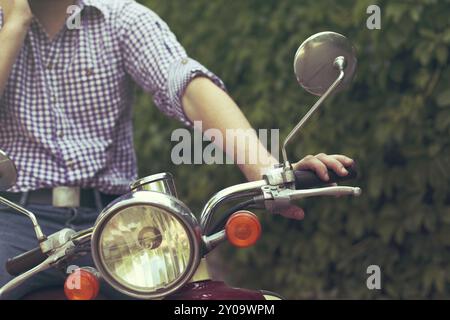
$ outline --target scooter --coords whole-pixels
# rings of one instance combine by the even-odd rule
[[[361,188],[331,185],[329,184],[357,177],[355,166],[347,168],[350,174],[342,178],[329,170],[330,181],[325,183],[312,172],[294,170],[287,156],[287,146],[329,95],[348,86],[355,73],[357,62],[354,48],[347,38],[335,32],[321,32],[310,37],[301,44],[295,56],[294,63],[295,74],[300,85],[309,92],[320,97],[287,137],[282,146],[283,163],[277,165],[263,176],[262,180],[234,185],[215,194],[205,205],[198,220],[186,205],[178,198],[173,177],[169,172],[150,176],[132,183],[129,192],[110,203],[99,215],[93,227],[79,232],[69,229],[64,229],[49,236],[44,235],[34,213],[4,198],[0,198],[1,203],[31,219],[39,247],[9,260],[6,265],[8,272],[16,277],[0,289],[0,297],[17,287],[31,277],[50,268],[56,268],[66,274],[71,260],[90,253],[96,266],[76,268],[69,273],[64,284],[64,293],[68,300],[84,300],[99,299],[100,281],[104,281],[116,290],[129,297],[139,299],[212,300],[263,300],[282,299],[277,293],[232,288],[221,282],[212,280],[204,257],[225,240],[239,248],[253,246],[260,236],[262,228],[257,216],[247,209],[252,208],[264,209],[272,213],[278,213],[297,200],[320,196],[360,196]],[[13,162],[1,151],[0,156],[0,190],[7,190],[15,184],[17,172]],[[29,295],[28,299],[49,298],[61,298],[62,288],[50,289]],[[234,204],[217,218],[218,209],[230,203]]]

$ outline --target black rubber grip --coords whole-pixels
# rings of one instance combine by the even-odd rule
[[[337,175],[334,171],[328,169],[328,174],[330,179],[328,181],[324,181],[320,178],[319,178],[315,172],[308,170],[301,170],[295,171],[295,183],[296,189],[306,189],[318,187],[322,187],[328,185],[332,183],[337,183],[357,178],[358,174],[357,171],[357,167],[355,163],[349,167],[346,167],[347,171],[348,171],[348,175],[342,177]]]
[[[43,253],[39,247],[8,260],[6,263],[6,270],[9,274],[13,276],[17,276],[29,270],[43,262],[48,257]]]

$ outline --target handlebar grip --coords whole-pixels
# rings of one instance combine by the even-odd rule
[[[29,270],[38,265],[47,259],[47,256],[41,251],[40,246],[34,249],[8,260],[6,263],[6,270],[9,274],[13,276],[17,276]]]
[[[348,172],[348,175],[342,177],[338,175],[332,170],[328,170],[328,174],[330,179],[328,181],[324,181],[318,177],[316,173],[310,170],[298,170],[294,172],[295,176],[295,185],[296,189],[307,189],[317,187],[322,187],[328,185],[332,183],[337,183],[357,178],[358,175],[356,163],[355,163],[350,166],[346,168]]]

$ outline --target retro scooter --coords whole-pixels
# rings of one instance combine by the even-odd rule
[[[348,86],[354,75],[357,63],[354,48],[347,38],[334,32],[322,32],[312,36],[302,43],[295,56],[294,67],[297,80],[305,90],[320,97],[287,137],[282,146],[283,163],[276,166],[265,175],[262,180],[235,185],[218,192],[205,205],[198,220],[186,205],[178,198],[173,177],[168,173],[153,175],[134,182],[130,187],[130,191],[108,205],[100,214],[93,227],[79,232],[69,229],[64,229],[50,236],[44,235],[34,214],[26,209],[4,198],[0,198],[1,203],[28,217],[31,221],[39,243],[35,249],[7,261],[6,269],[16,277],[0,289],[0,298],[34,275],[50,268],[58,268],[65,274],[70,261],[82,255],[91,254],[96,266],[76,268],[67,276],[64,287],[41,291],[27,297],[31,299],[58,298],[63,291],[68,299],[77,300],[99,299],[99,281],[104,281],[121,293],[136,299],[158,299],[207,300],[216,299],[251,300],[280,299],[279,295],[267,292],[232,288],[221,282],[211,280],[205,260],[206,255],[223,242],[227,241],[240,248],[254,245],[261,233],[261,226],[256,215],[246,209],[253,208],[265,209],[273,213],[278,213],[294,201],[311,197],[328,196],[360,195],[360,188],[330,185],[329,183],[355,178],[357,174],[354,167],[348,168],[349,175],[343,178],[330,171],[330,182],[324,183],[312,171],[294,171],[289,161],[286,150],[287,146],[330,94]],[[11,160],[2,152],[0,156],[0,190],[6,190],[15,184],[16,170]],[[219,208],[234,203],[218,217]]]

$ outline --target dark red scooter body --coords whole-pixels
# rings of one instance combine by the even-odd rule
[[[186,284],[180,291],[164,299],[168,300],[264,300],[264,296],[261,292],[244,289],[234,288],[228,286],[223,282],[208,280]],[[64,290],[59,288],[49,288],[29,294],[22,299],[24,300],[66,300]],[[95,300],[104,300],[108,299],[100,294]]]
[[[223,282],[207,280],[198,282],[190,283],[186,285],[176,293],[166,298],[168,300],[265,300],[263,295],[261,292],[244,289],[234,288],[228,286]]]

